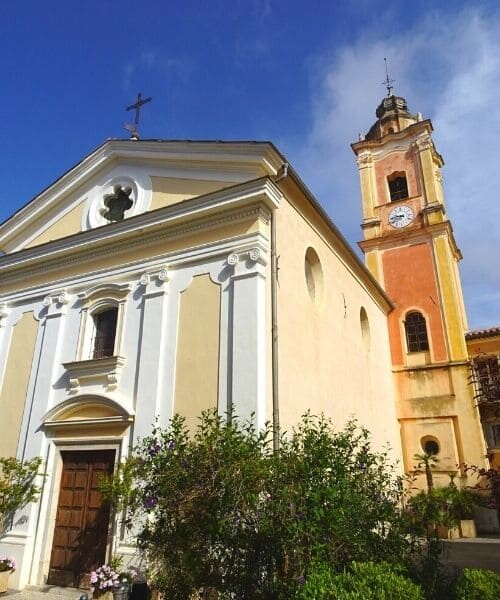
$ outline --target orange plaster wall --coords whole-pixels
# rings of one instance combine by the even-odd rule
[[[382,258],[385,288],[389,296],[394,300],[396,307],[389,315],[389,331],[393,364],[400,365],[404,364],[405,342],[402,338],[401,325],[404,315],[403,308],[408,307],[420,310],[427,320],[427,328],[432,356],[435,361],[446,361],[447,357],[442,318],[438,308],[439,298],[431,251],[428,243],[423,243],[384,251]]]
[[[387,181],[387,177],[396,172],[405,172],[408,186],[408,192],[410,197],[420,195],[416,175],[415,165],[412,151],[409,150],[405,152],[392,153],[378,161],[375,170],[377,198],[377,204],[382,205],[390,201]]]
[[[469,356],[474,356],[482,354],[496,354],[500,353],[500,337],[493,337],[495,338],[485,339],[468,340],[467,344]]]

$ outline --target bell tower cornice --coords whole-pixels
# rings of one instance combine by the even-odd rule
[[[357,157],[358,165],[360,160],[366,160],[366,156],[372,156],[382,154],[402,144],[407,145],[407,140],[411,137],[415,151],[431,150],[434,158],[440,167],[444,166],[444,161],[441,155],[437,151],[431,137],[433,130],[433,126],[430,119],[426,119],[410,125],[404,129],[384,136],[378,139],[370,139],[362,134],[357,142],[350,144]]]

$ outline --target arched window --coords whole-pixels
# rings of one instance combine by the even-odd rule
[[[420,352],[429,350],[428,338],[425,318],[423,316],[420,312],[415,311],[407,314],[405,322],[404,322],[406,337],[408,352]]]
[[[118,307],[108,308],[93,315],[94,325],[94,337],[92,358],[98,358],[109,357],[114,355],[115,342],[117,323]]]
[[[388,178],[388,182],[391,201],[396,201],[408,198],[408,188],[407,181],[405,173],[395,173]]]
[[[308,292],[311,298],[315,303],[319,303],[321,301],[323,290],[323,273],[320,260],[315,250],[311,247],[308,247],[305,256],[304,264],[305,278]]]
[[[362,337],[366,350],[370,350],[370,327],[368,317],[365,308],[361,306],[360,313],[360,322]]]

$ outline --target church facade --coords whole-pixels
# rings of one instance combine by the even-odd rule
[[[430,121],[410,115],[402,98],[386,97],[377,112],[378,121],[366,137],[353,145],[361,174],[365,266],[280,152],[269,142],[210,142],[109,139],[0,226],[0,422],[0,456],[43,457],[44,480],[40,499],[20,512],[0,538],[0,552],[17,558],[14,586],[43,584],[82,585],[91,567],[117,554],[132,556],[135,551],[101,503],[97,484],[100,474],[111,471],[156,422],[163,426],[177,412],[193,427],[202,410],[210,408],[280,430],[289,430],[306,410],[327,415],[340,427],[353,416],[372,432],[376,448],[390,443],[394,457],[409,472],[415,453],[437,452],[440,459],[437,477],[444,481],[464,461],[485,466],[486,444],[468,370],[467,327],[457,266],[460,257],[445,210],[439,175],[442,160],[432,144]]]

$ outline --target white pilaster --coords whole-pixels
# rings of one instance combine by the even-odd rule
[[[231,401],[234,415],[243,421],[251,420],[257,428],[263,427],[267,419],[265,393],[266,389],[265,330],[266,321],[265,314],[265,253],[256,247],[242,253],[232,253],[226,261],[233,267],[234,271],[231,277],[232,283],[232,352]]]
[[[143,290],[142,317],[142,334],[140,340],[140,349],[137,378],[136,403],[136,417],[134,429],[134,436],[136,440],[150,434],[157,417],[166,412],[161,405],[164,400],[164,358],[165,344],[161,342],[165,337],[167,318],[166,306],[168,282],[168,270],[164,268],[158,271],[145,273],[141,276],[139,284]]]
[[[28,460],[37,456],[45,457],[47,444],[47,440],[40,426],[43,416],[53,402],[53,389],[60,366],[60,356],[61,342],[64,331],[65,317],[70,297],[64,290],[47,296],[43,302],[43,306],[38,318],[44,321],[38,332],[35,348],[32,369],[28,387],[24,414],[21,428],[18,455],[22,460]],[[14,555],[19,558],[19,568],[16,572],[16,584],[22,587],[29,581],[34,545],[34,537],[40,503],[31,503],[15,515],[13,528],[3,540],[5,547],[10,546]],[[43,485],[42,479],[38,484]]]

